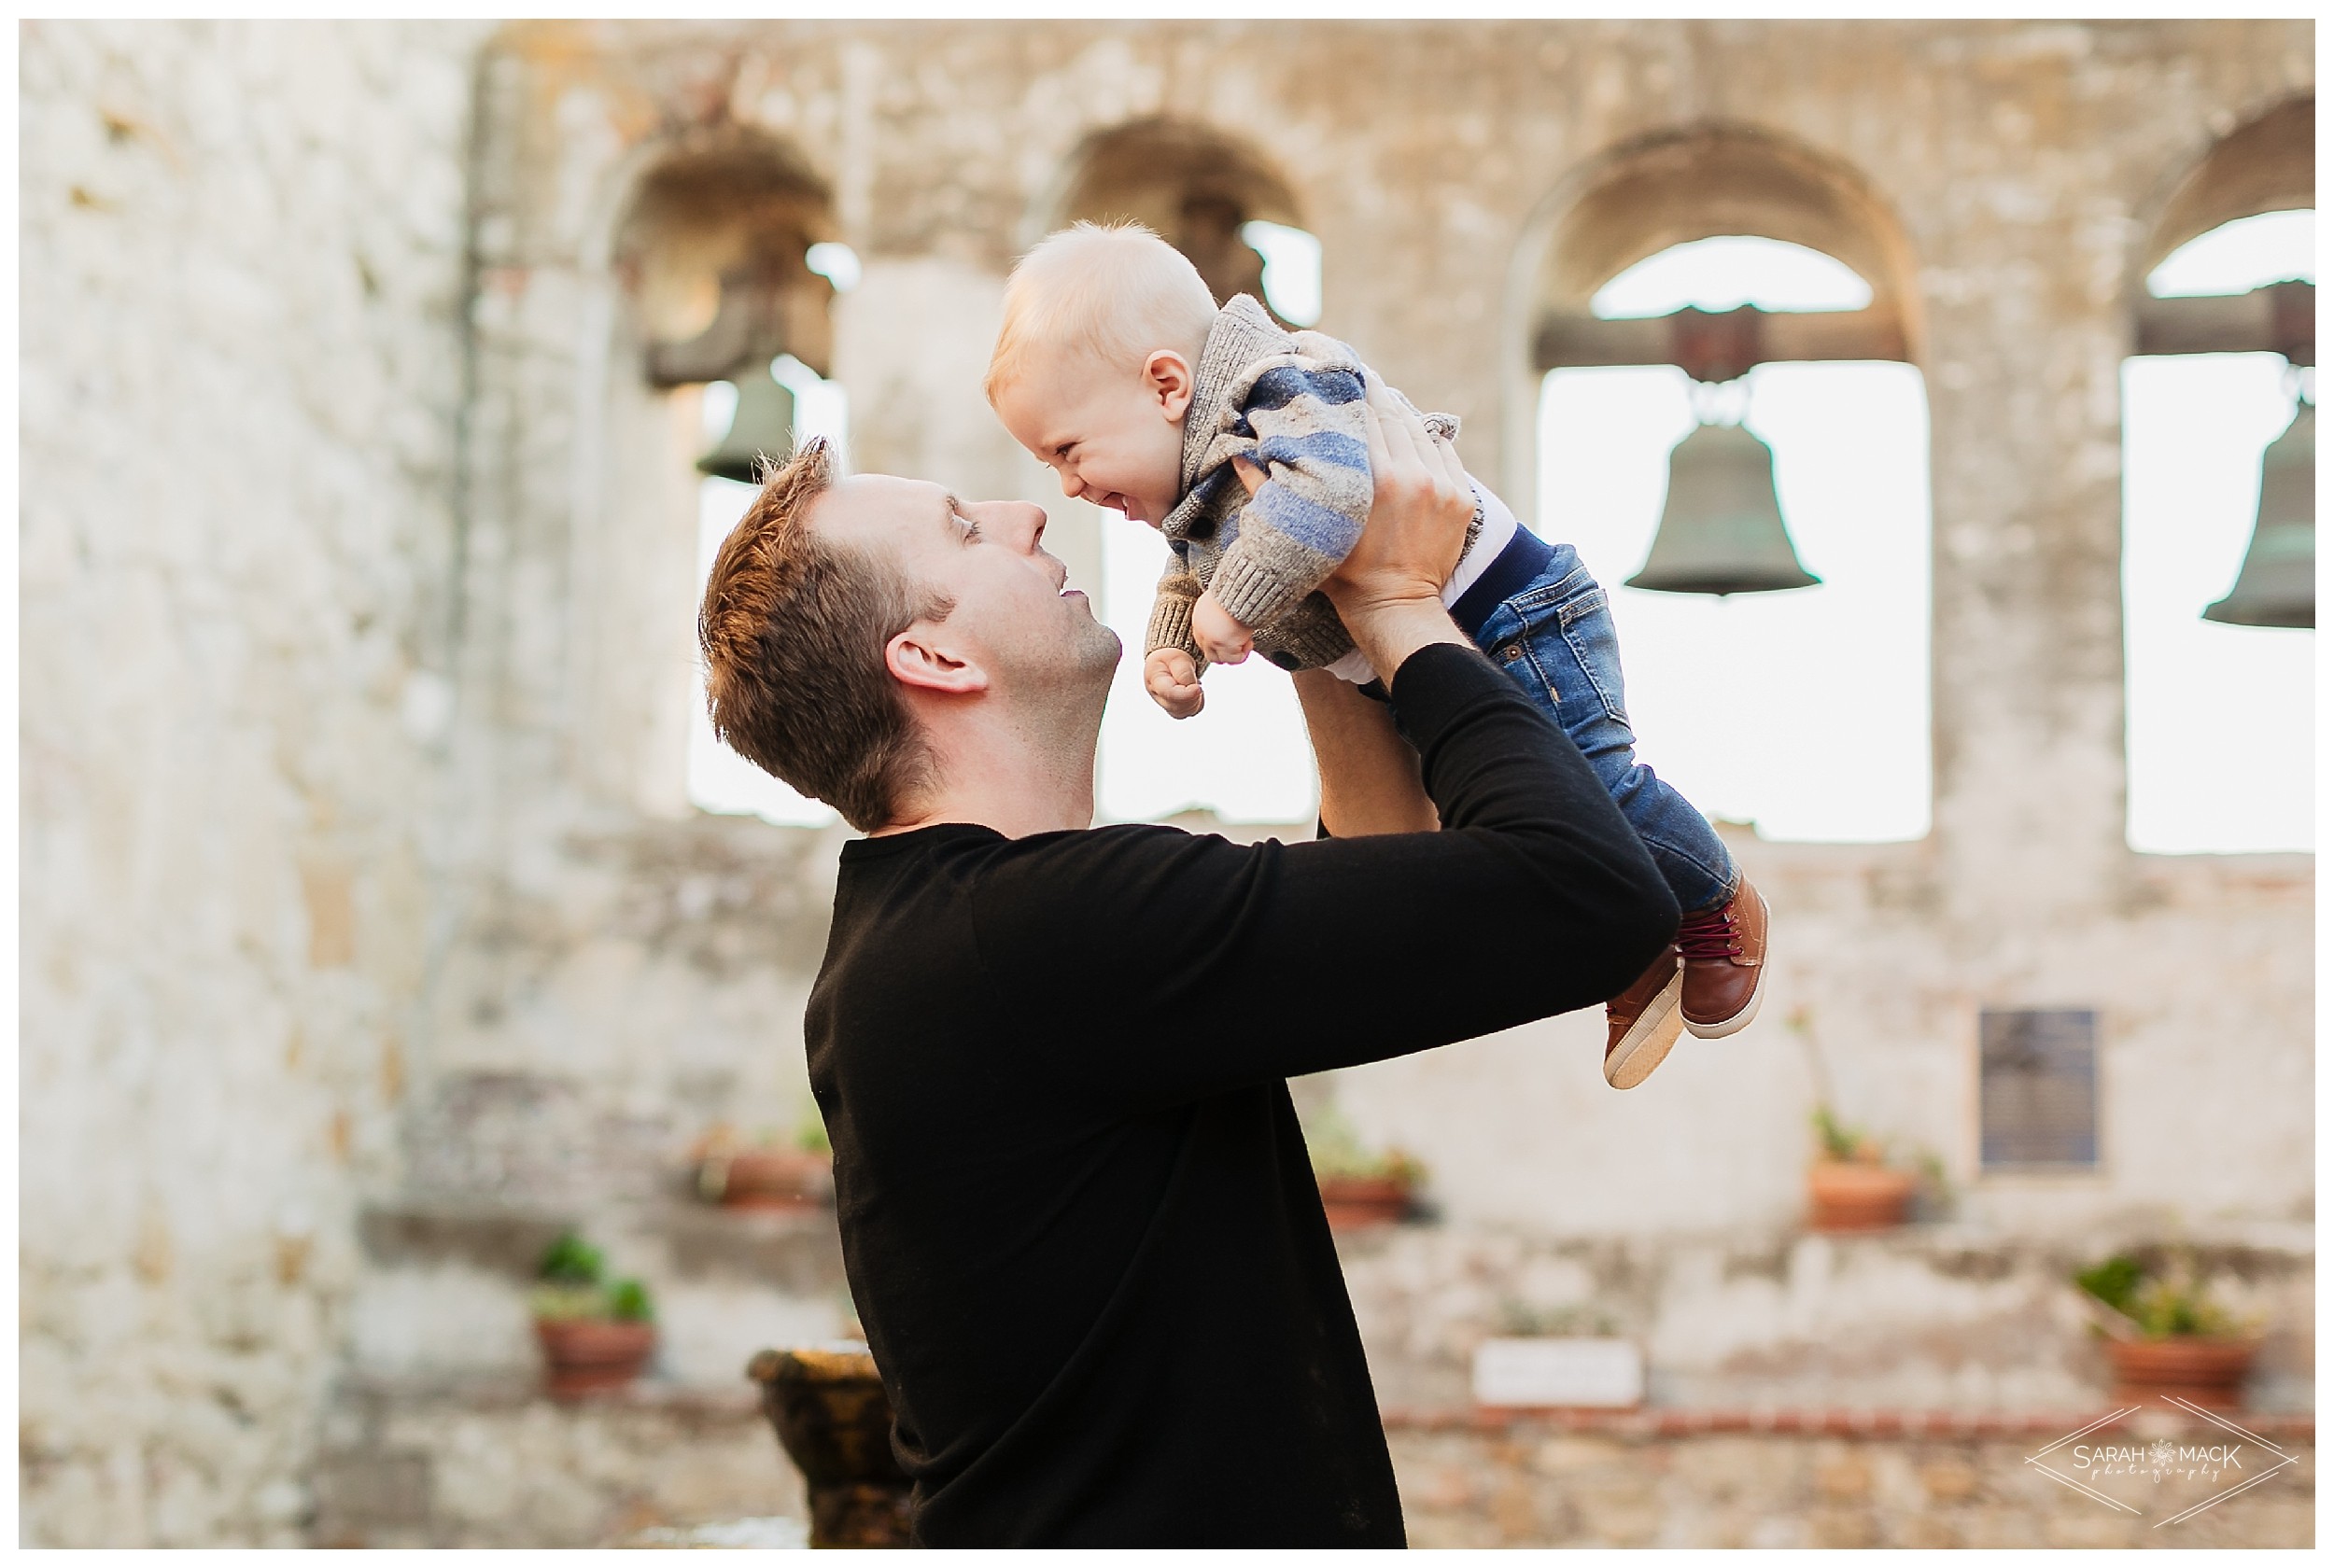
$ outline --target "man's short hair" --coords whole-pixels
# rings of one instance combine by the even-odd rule
[[[1135,222],[1103,225],[1082,221],[1047,236],[1019,259],[1006,285],[1004,321],[983,387],[991,401],[1045,358],[1065,353],[1132,373],[1153,353],[1165,348],[1185,355],[1195,367],[1217,311],[1212,294],[1191,261],[1149,229]]]
[[[808,524],[809,511],[837,479],[828,443],[813,437],[783,465],[764,467],[759,494],[723,544],[710,571],[697,625],[711,726],[724,744],[804,794],[828,803],[854,828],[870,833],[896,820],[907,799],[930,782],[931,752],[886,666],[885,646],[917,620],[945,619],[953,601],[916,585],[900,567],[867,552],[824,539]]]

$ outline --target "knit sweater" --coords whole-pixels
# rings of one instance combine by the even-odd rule
[[[1350,347],[1321,333],[1284,330],[1252,297],[1237,295],[1219,311],[1203,347],[1184,427],[1180,498],[1160,525],[1172,552],[1148,622],[1145,651],[1179,648],[1202,670],[1206,662],[1191,633],[1191,606],[1210,588],[1222,608],[1252,631],[1257,651],[1286,669],[1316,668],[1334,664],[1355,646],[1318,586],[1340,567],[1357,540],[1373,501],[1363,400],[1371,372]],[[1251,498],[1230,463],[1244,456],[1266,472],[1266,483]],[[1455,439],[1458,422],[1448,414],[1427,414],[1429,429]],[[1480,516],[1469,528],[1469,545],[1481,525]]]

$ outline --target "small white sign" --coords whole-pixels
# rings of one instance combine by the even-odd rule
[[[1590,1337],[1488,1338],[1476,1349],[1473,1365],[1473,1393],[1479,1406],[1497,1407],[1633,1407],[1642,1403],[1644,1389],[1643,1357],[1638,1346],[1627,1339]]]

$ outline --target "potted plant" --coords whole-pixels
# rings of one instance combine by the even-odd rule
[[[766,1127],[755,1141],[748,1144],[725,1125],[717,1126],[699,1140],[696,1149],[697,1191],[706,1199],[727,1207],[796,1211],[814,1210],[833,1201],[832,1155],[823,1122],[814,1113],[806,1114],[790,1139]]]
[[[1841,1124],[1827,1105],[1818,1104],[1812,1118],[1818,1143],[1818,1156],[1808,1169],[1809,1229],[1828,1233],[1857,1233],[1892,1229],[1904,1225],[1917,1183],[1916,1175],[1883,1165],[1879,1147],[1865,1132]]]
[[[538,1267],[539,1286],[529,1298],[535,1331],[547,1363],[546,1391],[554,1399],[573,1399],[623,1388],[639,1376],[654,1347],[654,1309],[647,1289],[639,1279],[605,1280],[603,1253],[570,1231],[552,1244]]]
[[[2192,1260],[2181,1259],[2153,1274],[2130,1255],[2116,1254],[2074,1274],[2074,1281],[2088,1298],[2106,1310],[2093,1312],[2094,1329],[2102,1335],[2116,1380],[2115,1398],[2129,1404],[2172,1396],[2207,1407],[2235,1409],[2242,1406],[2242,1387],[2260,1346],[2259,1337],[2225,1309],[2198,1281]]]
[[[1408,1216],[1427,1173],[1422,1162],[1397,1147],[1375,1155],[1366,1150],[1349,1123],[1332,1108],[1315,1118],[1307,1137],[1308,1149],[1321,1193],[1324,1210],[1332,1230],[1350,1230],[1395,1223]]]

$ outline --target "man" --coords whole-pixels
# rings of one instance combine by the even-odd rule
[[[1299,684],[1322,777],[1325,842],[1243,847],[1160,826],[1089,827],[1098,723],[1119,648],[1040,545],[1045,515],[1026,503],[963,503],[935,486],[873,475],[835,483],[816,446],[773,475],[716,560],[700,621],[715,727],[733,747],[869,833],[844,848],[829,947],[806,1020],[811,1079],[835,1150],[838,1217],[851,1290],[895,1411],[895,1447],[916,1484],[914,1538],[923,1545],[1402,1546],[1399,1503],[1359,1340],[1285,1079],[1416,1051],[1605,1000],[1636,978],[1675,933],[1679,911],[1650,858],[1573,745],[1466,640],[1438,602],[1473,505],[1451,449],[1380,403],[1370,424],[1375,502],[1362,542],[1325,591],[1375,669],[1393,672],[1390,708],[1317,672]]]

